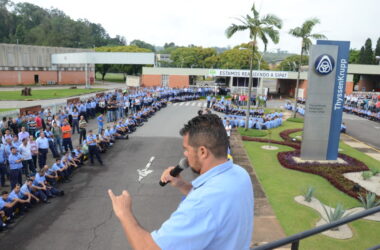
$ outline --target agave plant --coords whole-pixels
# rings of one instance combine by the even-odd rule
[[[372,192],[367,192],[365,197],[364,197],[361,195],[359,195],[359,198],[362,204],[362,207],[366,209],[369,209],[380,205],[380,200],[376,200],[376,194]]]
[[[312,202],[311,201],[313,197],[315,192],[315,188],[311,186],[309,186],[305,191],[303,195],[304,196],[304,200],[308,202]]]
[[[363,173],[362,171],[362,176],[364,180],[369,180],[373,175],[374,174],[370,171],[364,171]]]
[[[372,168],[371,170],[370,168],[370,172],[371,172],[373,176],[375,176],[380,173],[380,170]]]
[[[321,202],[321,204],[326,214],[326,218],[323,218],[326,222],[331,223],[339,220],[343,218],[348,216],[350,214],[347,214],[345,215],[346,210],[344,208],[342,204],[338,203],[336,207],[337,208],[332,208],[328,210],[327,209]],[[340,229],[337,227],[330,230],[337,231]]]

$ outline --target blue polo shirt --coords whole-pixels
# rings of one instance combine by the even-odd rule
[[[4,208],[7,202],[4,201],[2,197],[0,197],[0,210]]]
[[[28,186],[25,182],[21,187],[20,189],[20,193],[22,198],[27,194],[25,193],[30,193],[30,191]]]
[[[6,150],[4,145],[2,144],[0,144],[0,163],[4,163],[6,159]]]
[[[22,162],[17,163],[16,161],[22,159],[22,156],[20,154],[16,153],[16,155],[12,154],[10,154],[8,158],[9,166],[11,170],[20,169],[23,167]]]
[[[192,182],[193,187],[185,200],[183,200],[177,209],[166,222],[162,225],[160,229],[151,233],[154,240],[161,249],[213,249],[218,250],[245,249],[249,249],[251,241],[253,226],[253,213],[254,209],[253,194],[253,189],[249,175],[245,170],[229,161],[215,167],[201,175]]]
[[[49,147],[49,143],[47,138],[46,137],[42,138],[43,137],[38,137],[36,141],[36,143],[39,149],[48,149]]]
[[[95,146],[96,144],[96,136],[94,133],[91,137],[91,135],[88,135],[86,139],[90,146]]]
[[[35,181],[34,179],[33,185],[35,186],[41,183],[44,183],[46,180],[45,174],[44,176],[41,176],[38,172],[35,176]]]

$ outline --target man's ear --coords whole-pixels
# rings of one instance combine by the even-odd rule
[[[202,146],[198,148],[199,157],[202,159],[206,159],[208,157],[209,153],[208,149],[206,147]]]

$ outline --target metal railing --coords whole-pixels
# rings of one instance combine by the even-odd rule
[[[298,250],[301,240],[315,235],[323,232],[337,227],[373,214],[380,212],[380,206],[378,206],[373,208],[362,211],[334,222],[319,226],[310,230],[295,234],[291,236],[260,246],[252,248],[252,250],[266,250],[278,248],[286,245],[291,244],[291,250]],[[377,245],[367,249],[370,250],[380,249],[380,245]],[[380,243],[380,236],[378,239]]]

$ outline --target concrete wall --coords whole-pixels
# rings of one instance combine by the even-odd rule
[[[363,89],[364,87],[364,91],[371,91],[375,90],[376,91],[380,91],[380,78],[379,76],[367,75],[361,75],[360,80],[358,83],[358,91],[363,91]]]
[[[290,79],[278,79],[277,82],[277,92],[280,87],[280,94],[284,96],[289,96],[294,97],[295,90],[296,86],[296,80]],[[299,85],[299,89],[303,89],[304,96],[306,99],[307,95],[308,81],[306,80],[300,80]],[[345,92],[347,95],[352,93],[353,91],[353,83],[351,80],[350,82],[346,82],[346,92]]]
[[[36,46],[26,45],[8,44],[4,44],[0,43],[0,67],[8,67],[27,68],[28,71],[30,67],[38,67],[49,68],[41,70],[48,70],[52,67],[51,60],[51,55],[57,53],[89,52],[93,52],[93,49],[84,49],[70,48],[56,47]],[[70,67],[84,67],[83,65],[73,64],[64,65],[65,68]]]
[[[47,84],[48,81],[52,81],[56,82],[60,84],[85,84],[86,80],[85,79],[85,72],[81,71],[58,71],[60,72],[54,71],[0,71],[0,85],[4,86],[17,85],[35,85],[35,75],[38,75],[39,80],[38,83],[41,84]],[[89,77],[94,77],[93,71],[88,73]]]
[[[179,88],[188,87],[189,85],[189,76],[175,75],[170,75],[169,78],[169,87],[174,88]]]
[[[141,86],[148,87],[157,86],[161,86],[161,80],[162,76],[160,75],[142,75],[141,82]]]
[[[92,52],[92,49],[63,48],[57,47],[33,46],[27,45],[5,44],[0,44],[0,85],[31,85],[35,84],[35,75],[38,75],[38,84],[47,84],[48,81],[58,82],[60,84],[85,84],[85,65],[77,64],[55,65],[51,65],[51,55],[57,53]],[[94,76],[94,65],[90,65],[89,70],[89,78]]]
[[[346,82],[346,95],[349,95],[353,92],[354,88],[354,83],[352,82]]]

